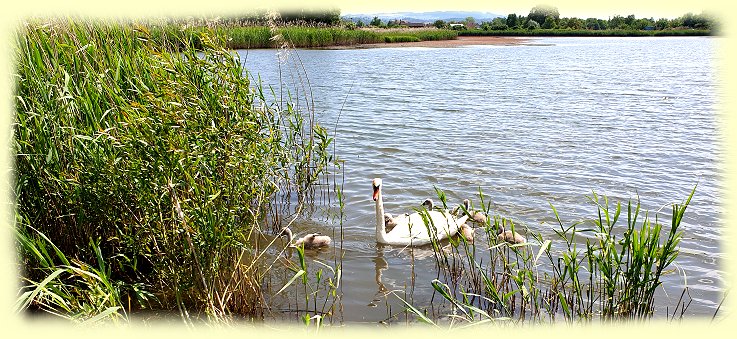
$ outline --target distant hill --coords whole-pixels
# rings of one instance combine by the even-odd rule
[[[462,21],[469,17],[473,17],[477,23],[489,21],[497,17],[506,17],[506,15],[501,15],[488,12],[470,11],[435,11],[431,12],[404,12],[384,13],[362,14],[346,14],[342,16],[343,19],[355,22],[360,20],[366,23],[370,22],[374,16],[378,17],[385,22],[389,20],[404,20],[410,22],[414,22],[431,23],[437,20],[452,21]]]

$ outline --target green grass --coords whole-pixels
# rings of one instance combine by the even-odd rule
[[[421,41],[418,37],[414,36],[401,35],[397,35],[395,36],[385,36],[384,38],[384,42],[388,43],[409,42],[417,42]]]
[[[85,295],[72,291],[95,290],[100,283],[88,287],[80,268],[98,275],[105,286],[135,286],[139,290],[123,289],[113,298],[97,298],[99,313],[117,313],[123,303],[128,312],[143,308],[178,309],[184,319],[198,313],[216,321],[235,315],[258,319],[264,311],[263,280],[269,278],[273,249],[261,247],[255,240],[275,225],[279,211],[291,211],[289,196],[302,204],[314,200],[316,192],[326,195],[323,178],[333,160],[328,148],[332,140],[309,111],[297,110],[299,97],[281,101],[258,83],[250,83],[248,72],[226,47],[218,32],[208,29],[182,30],[169,26],[146,26],[133,23],[96,23],[80,20],[55,20],[26,22],[17,33],[15,80],[14,171],[20,260],[29,291],[45,284],[67,284],[71,288],[56,295]],[[80,302],[68,310],[48,300],[68,300],[38,293],[24,308],[37,308],[71,317],[92,314]],[[48,247],[72,261],[49,263]],[[264,36],[262,32],[239,37],[244,44]],[[157,297],[146,301],[136,297],[142,290]],[[88,262],[105,263],[92,271]],[[48,249],[38,256],[38,246]],[[118,290],[105,287],[108,295]]]
[[[293,26],[278,27],[273,30],[264,26],[248,26],[244,27],[236,26],[221,26],[214,29],[215,33],[224,39],[228,49],[273,48],[283,46],[297,48],[317,48],[335,46],[346,46],[362,44],[404,42],[456,39],[457,31],[430,29],[398,29],[376,30],[348,29],[333,27],[325,27],[317,28],[313,27]],[[200,48],[198,34],[209,29],[202,27],[192,27],[184,29],[174,25],[150,25],[154,40],[162,44],[173,44],[180,48],[187,46],[180,46],[182,40],[190,39],[195,48]],[[279,35],[280,38],[271,38]]]

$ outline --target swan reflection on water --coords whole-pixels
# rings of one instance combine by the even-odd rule
[[[373,300],[366,306],[373,307],[378,307],[377,303],[383,301],[380,299],[385,297],[387,293],[387,289],[382,281],[382,271],[387,269],[388,265],[387,261],[383,257],[383,253],[377,251],[378,256],[373,259],[373,261],[375,264],[375,281],[377,285],[378,289]]]
[[[416,260],[422,260],[431,258],[435,255],[432,248],[420,248],[407,246],[397,250],[397,247],[377,244],[376,251],[376,255],[373,259],[375,270],[375,280],[377,287],[377,291],[373,299],[367,306],[372,307],[377,307],[379,302],[386,301],[389,294],[400,291],[402,295],[413,296],[415,285],[415,264]],[[384,277],[383,273],[389,268],[389,263],[385,258],[385,254],[400,258],[402,263],[406,263],[403,269],[409,269],[409,281],[405,282],[399,282],[395,279],[388,277]]]

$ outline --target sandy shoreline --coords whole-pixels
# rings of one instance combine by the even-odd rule
[[[343,49],[366,48],[404,47],[419,47],[442,48],[451,48],[472,45],[518,45],[526,43],[535,38],[525,37],[493,36],[458,36],[457,39],[447,40],[411,42],[389,43],[362,44],[346,46],[331,46],[323,48],[325,49]]]

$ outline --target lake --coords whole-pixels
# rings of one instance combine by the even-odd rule
[[[429,282],[438,276],[431,249],[411,250],[376,244],[374,206],[371,196],[371,179],[382,177],[385,208],[394,214],[408,212],[429,197],[436,198],[434,186],[444,191],[451,205],[470,197],[478,207],[479,187],[491,202],[491,211],[552,240],[557,223],[549,204],[553,204],[566,224],[597,216],[596,207],[586,198],[594,192],[626,205],[627,200],[640,198],[643,208],[669,227],[671,204],[683,201],[698,183],[682,225],[684,235],[675,271],[663,277],[664,289],[659,290],[656,315],[662,316],[666,306],[673,308],[687,283],[692,301],[685,315],[711,318],[720,302],[725,288],[725,274],[721,266],[725,253],[722,245],[723,147],[718,110],[722,91],[717,81],[719,38],[704,37],[668,38],[539,38],[516,46],[469,46],[457,48],[383,48],[335,50],[299,50],[280,55],[274,50],[238,50],[253,78],[260,76],[264,84],[292,91],[293,96],[303,98],[309,85],[317,119],[332,133],[337,125],[336,153],[344,162],[344,202],[341,307],[335,321],[377,323],[404,309],[400,300],[384,291],[395,290],[417,307],[430,307],[433,290]],[[340,237],[337,224],[319,221],[296,227],[297,232],[318,231]],[[337,249],[313,254],[313,259],[331,263],[339,254]]]

